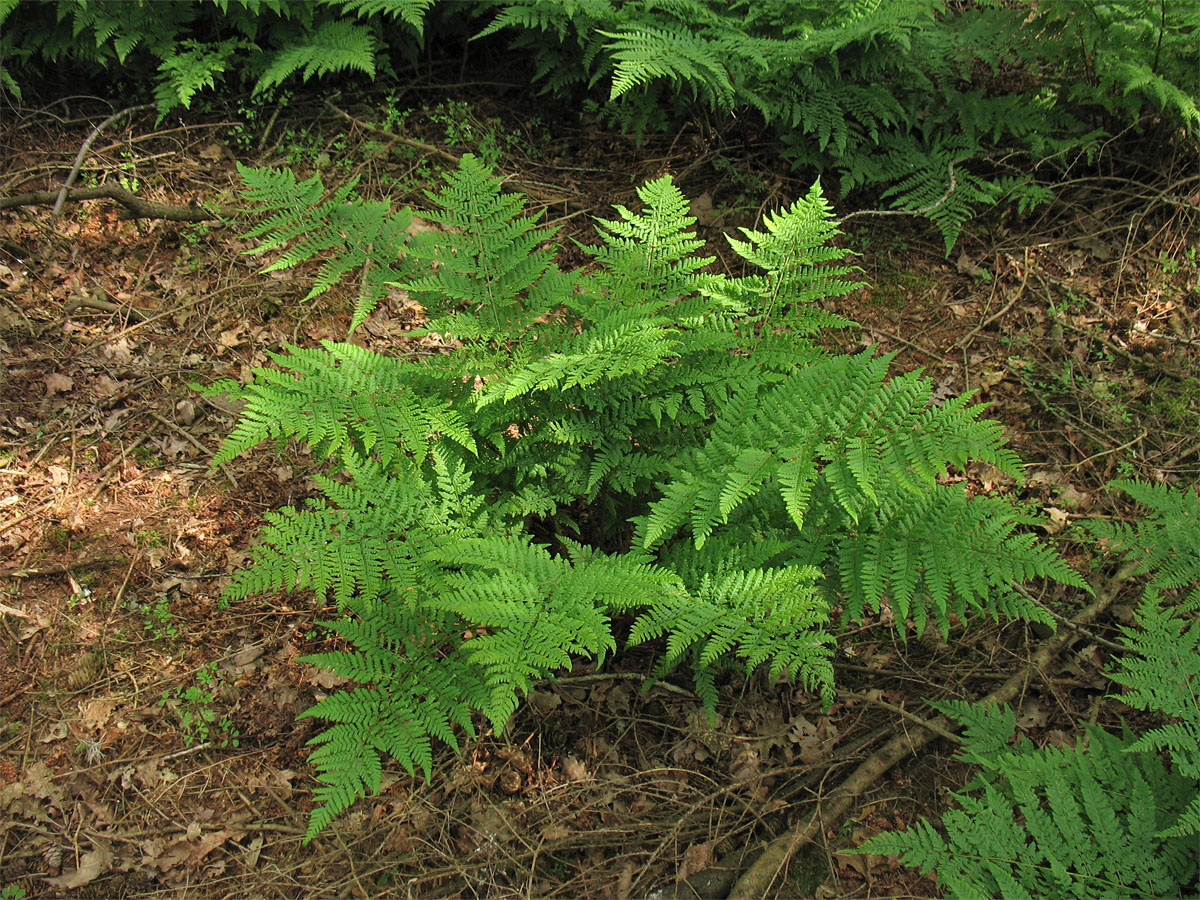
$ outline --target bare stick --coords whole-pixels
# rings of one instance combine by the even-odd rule
[[[912,731],[899,734],[866,760],[828,796],[819,801],[817,807],[803,824],[773,840],[755,862],[739,879],[729,895],[730,900],[756,900],[767,896],[772,884],[794,854],[829,827],[843,818],[860,796],[897,762],[931,742],[936,736],[932,731],[917,726]],[[1032,675],[1045,669],[1053,658],[1079,636],[1072,629],[1063,629],[1041,645],[1025,666],[979,702],[985,704],[1008,703],[1017,696]],[[1096,599],[1073,618],[1075,625],[1087,625],[1112,603],[1124,581],[1136,571],[1136,563],[1126,563],[1097,594]],[[961,726],[944,715],[930,723],[942,730],[953,732]]]
[[[57,217],[61,214],[61,210],[71,186],[74,182],[91,145],[102,129],[117,119],[131,113],[147,109],[153,108],[155,104],[143,104],[130,107],[113,114],[96,126],[85,140],[78,153],[73,166],[59,192],[52,211],[52,216]]]

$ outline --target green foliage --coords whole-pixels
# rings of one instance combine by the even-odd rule
[[[412,52],[423,37],[424,18],[436,0],[182,0],[170,3],[130,2],[126,0],[3,0],[0,4],[0,22],[5,26],[0,39],[0,86],[20,97],[20,81],[36,77],[41,66],[66,64],[96,73],[126,73],[137,79],[154,72],[154,98],[161,116],[177,106],[188,108],[199,91],[220,86],[232,75],[233,86],[251,85],[257,94],[298,74],[304,81],[332,73],[357,70],[373,78],[381,67],[387,69],[389,41],[401,52]],[[400,21],[408,31],[398,33],[392,24]]]
[[[301,441],[335,470],[317,481],[325,498],[270,514],[252,566],[237,575],[226,599],[275,590],[313,590],[344,613],[327,626],[354,648],[309,658],[361,686],[328,697],[305,714],[331,721],[312,756],[320,784],[309,839],[357,797],[379,788],[383,755],[429,773],[434,738],[456,746],[458,730],[472,735],[476,713],[501,730],[534,681],[616,651],[611,617],[631,618],[630,644],[666,639],[658,675],[687,664],[711,713],[722,668],[764,669],[831,698],[830,608],[840,603],[852,618],[888,599],[922,628],[928,618],[948,629],[950,612],[1042,616],[1013,595],[1009,582],[1046,577],[1081,586],[1077,575],[1017,527],[1024,522],[1009,505],[939,483],[949,469],[980,458],[1018,475],[1019,461],[1003,444],[999,427],[963,398],[932,408],[930,382],[916,374],[887,380],[888,358],[828,355],[811,340],[822,327],[848,324],[816,305],[857,286],[849,251],[830,245],[837,232],[819,188],[730,243],[759,273],[735,276],[710,272],[683,196],[668,177],[639,188],[640,206],[598,223],[592,265],[570,273],[558,269],[552,233],[538,225],[476,158],[467,154],[420,214],[442,227],[374,242],[363,265],[396,267],[396,282],[423,303],[430,318],[424,330],[456,339],[447,353],[389,358],[346,343],[286,350],[242,388],[228,379],[211,388],[246,400],[241,418],[216,458],[222,462],[265,441]],[[256,229],[290,266],[324,254],[345,258],[347,223],[374,213],[376,223],[407,215],[355,199],[345,187],[328,199],[317,180],[297,184],[289,174],[243,169],[249,192],[274,215]],[[360,265],[321,269],[326,286]]]
[[[754,115],[779,136],[794,164],[840,177],[843,192],[862,186],[884,188],[894,208],[929,217],[952,248],[963,223],[984,208],[1006,200],[1022,211],[1047,201],[1050,192],[1025,174],[1036,165],[1057,168],[1095,150],[1106,133],[1157,124],[1166,133],[1200,134],[1200,53],[1195,38],[1200,21],[1197,5],[1183,0],[1058,0],[1038,4],[833,0],[674,0],[668,4],[651,0],[517,0],[508,2],[479,36],[505,30],[515,34],[513,45],[533,54],[548,90],[564,93],[608,82],[608,101],[600,112],[627,129],[674,128],[699,103],[715,114]]]
[[[936,869],[939,883],[950,896],[964,898],[995,897],[1013,898],[1176,897],[1197,872],[1193,841],[1160,834],[1196,790],[1195,780],[1166,770],[1157,754],[1132,747],[1119,737],[1090,726],[1075,748],[1036,748],[1027,740],[1010,747],[1016,718],[994,708],[961,703],[937,705],[973,727],[964,758],[983,767],[971,790],[953,795],[959,807],[942,816],[945,837],[924,820],[906,832],[879,835],[857,848],[866,853],[900,854],[904,863],[926,872]]]
[[[321,295],[351,272],[358,271],[360,284],[351,321],[351,332],[363,322],[386,295],[388,284],[401,277],[395,259],[407,240],[412,211],[405,209],[393,213],[388,202],[350,202],[359,179],[355,177],[328,196],[319,175],[299,183],[291,170],[254,169],[237,164],[248,189],[245,195],[258,211],[272,214],[247,235],[265,238],[251,253],[260,254],[294,243],[292,247],[262,271],[267,272],[294,267],[321,253],[326,260],[305,301]]]
[[[196,684],[178,688],[163,693],[158,706],[171,708],[175,712],[187,746],[211,742],[219,748],[239,747],[240,733],[228,715],[221,715],[216,706],[223,676],[217,671],[215,663],[210,663],[200,668],[196,675]]]
[[[953,702],[934,705],[968,725],[963,759],[983,768],[969,792],[953,795],[959,807],[942,817],[945,836],[924,820],[906,832],[881,834],[860,847],[863,852],[901,854],[904,863],[927,872],[936,869],[939,881],[954,897],[1179,897],[1197,878],[1196,836],[1200,833],[1200,630],[1195,614],[1200,604],[1200,498],[1189,488],[1178,493],[1162,486],[1118,481],[1116,485],[1152,509],[1151,516],[1134,526],[1101,525],[1093,528],[1152,579],[1138,608],[1135,626],[1122,626],[1128,653],[1115,659],[1108,675],[1127,690],[1116,697],[1127,705],[1161,716],[1164,723],[1135,738],[1090,727],[1074,749],[1034,748],[1027,740],[1011,746],[1016,720],[1011,710]],[[1181,595],[1171,603],[1166,594]]]

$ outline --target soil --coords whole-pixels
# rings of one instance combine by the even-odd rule
[[[326,642],[315,622],[331,614],[306,594],[256,597],[222,609],[220,598],[269,511],[309,497],[316,465],[302,452],[262,449],[214,470],[208,463],[235,419],[229,406],[196,390],[220,377],[242,378],[282,346],[345,337],[352,296],[344,289],[304,303],[314,268],[264,274],[239,218],[196,224],[122,217],[119,204],[97,200],[0,212],[0,889],[22,888],[28,897],[720,897],[766,841],[798,822],[878,744],[910,723],[889,706],[931,717],[924,699],[979,697],[1022,665],[1040,637],[1022,625],[977,622],[944,641],[879,618],[845,628],[839,639],[837,703],[829,709],[792,685],[732,677],[723,684],[719,719],[711,724],[686,687],[663,683],[643,692],[650,655],[620,654],[599,672],[584,666],[536,689],[504,732],[440,750],[431,782],[389,770],[381,794],[359,803],[308,846],[301,846],[314,783],[304,747],[317,726],[296,716],[337,683],[298,659]],[[975,390],[1030,466],[1023,488],[984,466],[961,473],[978,487],[1017,496],[1068,557],[1090,573],[1092,551],[1069,526],[1079,519],[1128,513],[1106,482],[1125,475],[1189,485],[1200,479],[1200,314],[1193,162],[1118,145],[1105,177],[1079,177],[1054,206],[1024,218],[996,211],[973,222],[948,258],[939,236],[919,222],[864,216],[847,221],[844,242],[859,252],[868,286],[830,306],[862,326],[833,335],[836,346],[895,352],[895,371],[923,367],[942,397]],[[416,204],[452,155],[484,151],[564,236],[587,239],[590,219],[633,201],[636,184],[669,172],[695,204],[700,233],[722,266],[736,266],[720,236],[807,191],[764,138],[696,123],[639,143],[568,114],[521,90],[426,83],[334,103],[298,95],[283,109],[244,103],[154,123],[153,114],[127,116],[101,133],[85,157],[80,185],[118,184],[165,205],[239,206],[236,162],[289,166],[332,183],[360,175],[362,194]],[[888,859],[854,851],[869,835],[938,814],[971,774],[944,740],[898,766],[781,875],[776,896],[936,897],[937,883]],[[1,132],[5,195],[57,188],[106,107],[83,98],[7,114]],[[1040,745],[1073,742],[1083,722],[1117,723],[1123,711],[1102,673],[1108,651],[1084,639],[1020,700],[1021,731]],[[414,316],[398,294],[379,307],[355,339],[378,350],[403,347]],[[1047,596],[1066,615],[1085,599],[1066,593]],[[437,148],[389,142],[367,123]],[[1115,619],[1095,627],[1112,638]]]

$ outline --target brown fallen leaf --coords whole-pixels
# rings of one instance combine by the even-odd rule
[[[52,396],[56,393],[65,393],[71,391],[74,386],[73,379],[60,373],[56,373],[45,376],[43,380],[46,386],[46,396]]]
[[[99,847],[84,854],[80,859],[78,868],[59,876],[43,879],[47,884],[67,890],[73,890],[88,884],[105,872],[112,861],[113,855],[107,848]]]

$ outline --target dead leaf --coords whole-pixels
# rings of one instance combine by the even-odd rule
[[[571,836],[571,830],[561,823],[550,823],[541,829],[541,835],[544,840],[548,842],[552,842],[564,840]]]
[[[965,274],[975,278],[985,277],[987,274],[986,270],[973,262],[964,250],[960,255],[956,261],[956,265],[957,271],[961,274]]]
[[[1037,702],[1028,698],[1021,706],[1017,719],[1017,726],[1023,730],[1045,727],[1049,719],[1049,715],[1041,709]]]
[[[691,876],[710,867],[713,862],[713,853],[711,843],[706,842],[699,844],[692,844],[686,850],[676,876],[677,882],[682,882]]]
[[[113,859],[112,853],[107,848],[97,848],[84,854],[80,859],[78,868],[57,877],[42,879],[49,884],[67,890],[73,890],[88,884],[105,872]]]
[[[264,843],[264,839],[260,834],[251,840],[245,849],[243,856],[243,862],[248,869],[253,869],[257,864]]]
[[[634,873],[634,871],[632,863],[626,863],[621,872],[616,887],[616,894],[617,900],[627,900],[631,897]]]
[[[1066,528],[1069,521],[1069,514],[1064,510],[1054,507],[1045,507],[1045,511],[1048,515],[1049,521],[1040,526],[1050,535],[1058,534]]]
[[[348,682],[350,679],[325,670],[319,670],[309,676],[309,681],[313,684],[328,690],[338,687]]]
[[[249,666],[262,655],[264,651],[262,645],[246,645],[232,656],[231,661],[234,666],[238,668]]]
[[[80,704],[81,723],[89,729],[102,727],[108,720],[116,706],[116,698],[106,696],[92,699]]]
[[[563,772],[567,779],[574,782],[590,780],[586,765],[573,756],[568,756],[563,758],[562,762]]]
[[[132,348],[129,340],[125,337],[120,337],[116,341],[106,344],[102,351],[104,357],[114,362],[121,364],[128,364],[132,358]]]
[[[46,386],[46,396],[52,396],[56,393],[65,393],[71,391],[74,386],[73,379],[60,373],[44,376],[43,380]]]

